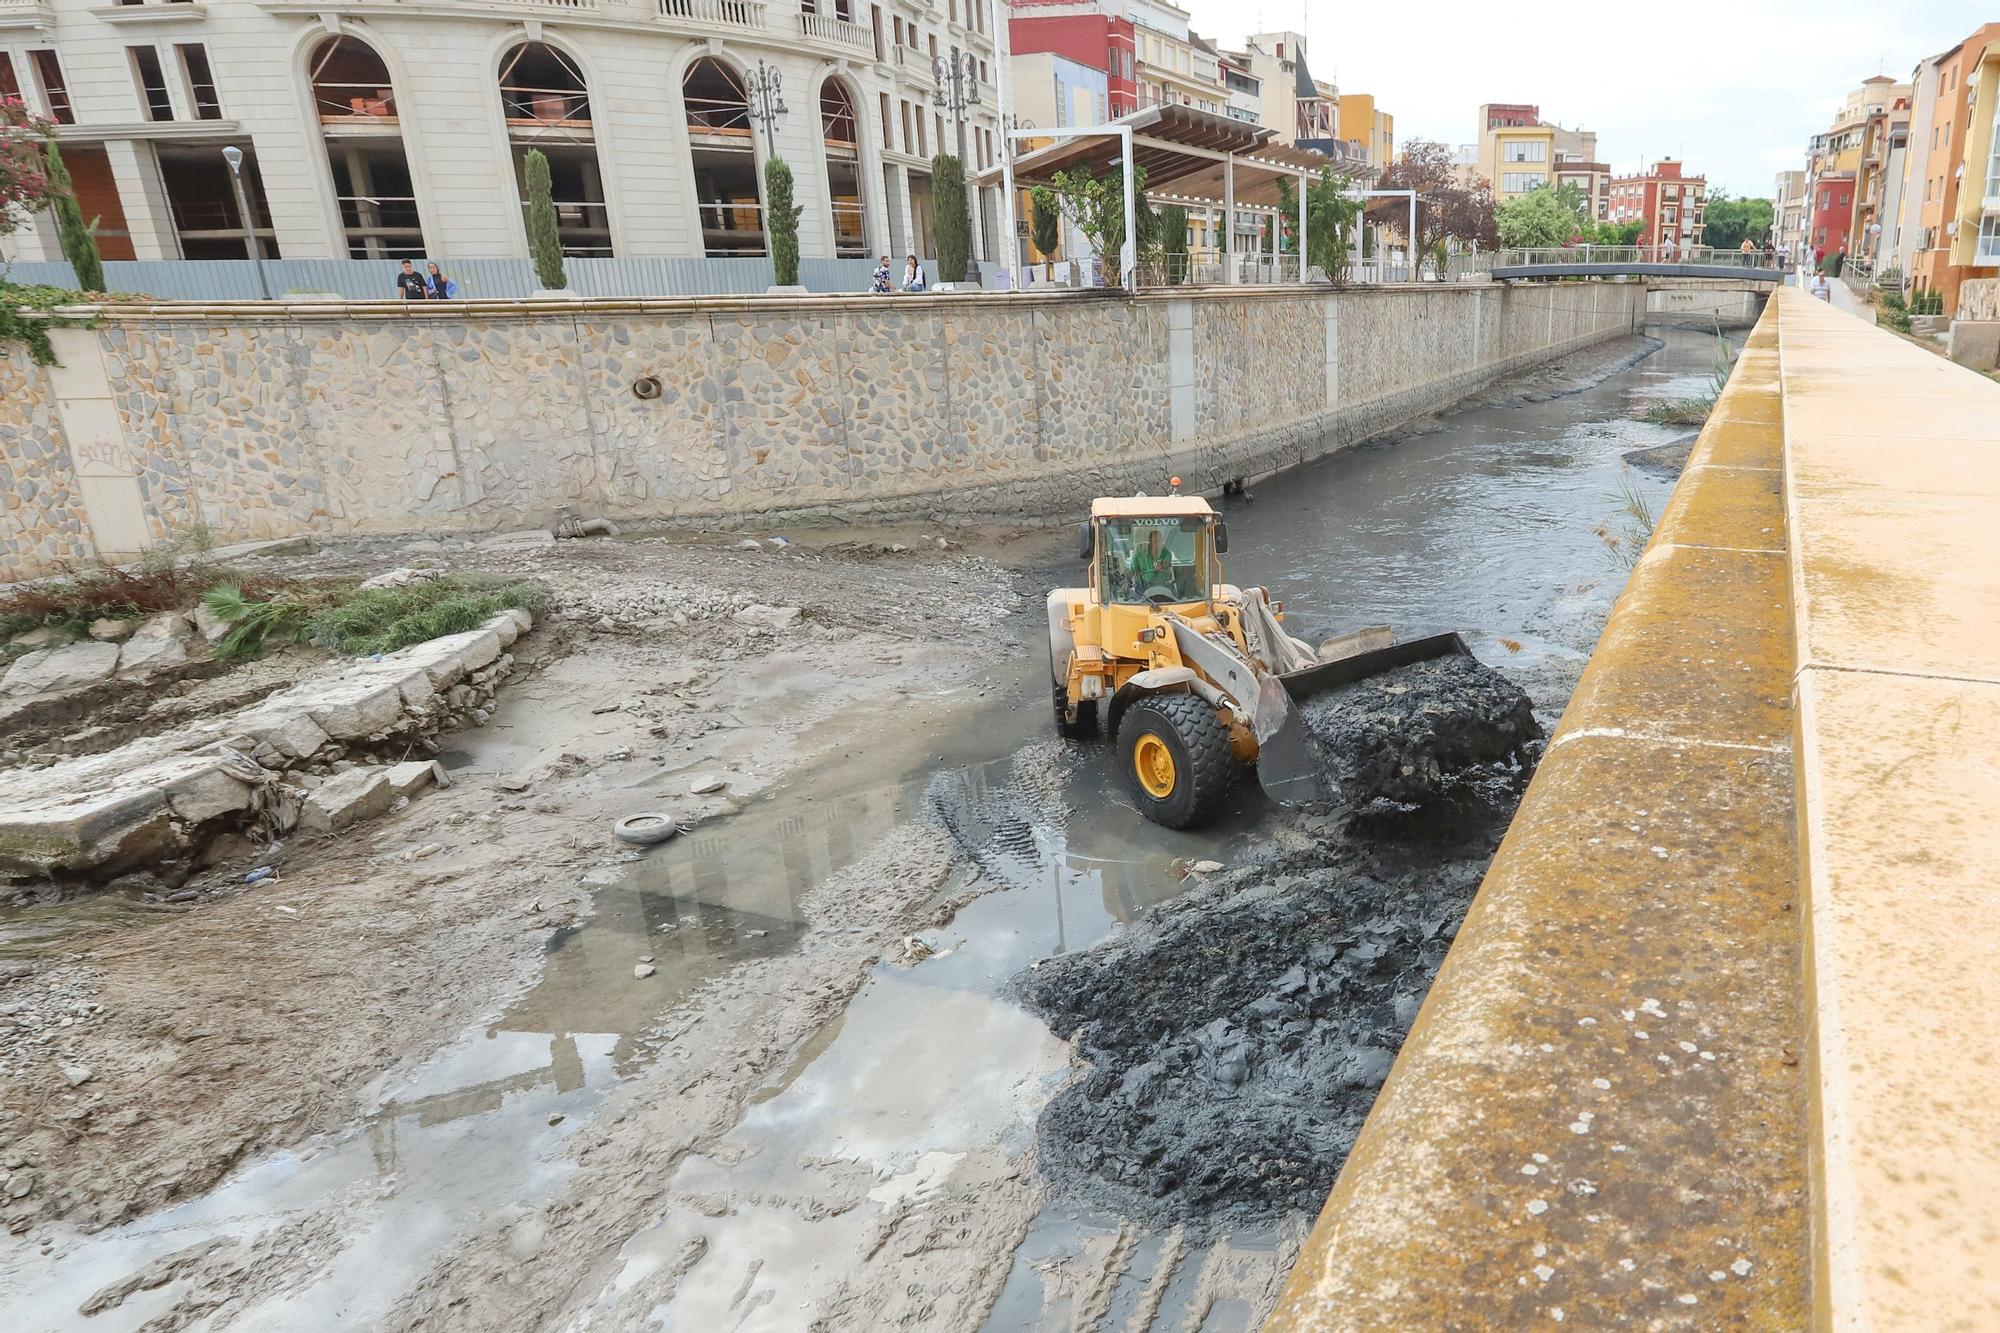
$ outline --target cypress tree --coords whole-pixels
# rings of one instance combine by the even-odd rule
[[[557,216],[551,195],[550,171],[545,155],[536,149],[528,149],[524,159],[524,176],[528,205],[528,240],[538,280],[545,290],[560,290],[568,287]]]
[[[965,281],[969,254],[969,230],[968,205],[962,163],[955,155],[941,153],[933,159],[933,184],[939,275],[941,282],[958,283]]]
[[[1031,238],[1035,249],[1047,259],[1052,259],[1057,253],[1060,243],[1060,204],[1055,194],[1046,187],[1036,185],[1031,192]]]
[[[72,181],[55,142],[51,139],[46,148],[47,168],[62,250],[74,270],[79,290],[97,292],[105,291],[103,269],[94,233],[96,221],[86,224],[81,214]]]
[[[779,286],[797,286],[799,281],[799,256],[798,223],[802,209],[794,204],[793,177],[788,165],[781,159],[772,158],[766,165],[766,211],[775,282]]]

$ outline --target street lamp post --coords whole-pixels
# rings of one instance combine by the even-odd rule
[[[781,72],[760,59],[756,72],[747,81],[748,116],[763,126],[767,144],[767,158],[776,158],[775,137],[775,124],[788,112],[781,93]]]
[[[936,85],[932,99],[935,107],[950,114],[953,119],[957,152],[963,171],[966,155],[966,131],[964,112],[980,104],[977,57],[967,50],[952,56],[936,56],[933,60],[933,72]],[[978,237],[980,233],[976,204],[977,190],[967,190],[968,223],[971,236]]]
[[[1023,126],[1012,126],[1008,115],[1007,72],[1010,57],[1002,54],[1000,42],[1008,30],[1001,25],[999,0],[988,0],[988,24],[993,44],[995,91],[1003,175],[1003,223],[1006,237],[1005,286],[1012,291],[1019,288],[1017,265],[1019,245],[1016,235],[1016,197],[1012,166],[1015,142],[1012,131]],[[1011,51],[1011,37],[1007,44]]]
[[[248,253],[254,264],[263,300],[273,299],[263,261],[260,241],[256,233],[256,220],[250,209],[241,173],[243,153],[239,147],[230,145],[223,148],[222,152],[229,169],[240,218],[245,228]]]

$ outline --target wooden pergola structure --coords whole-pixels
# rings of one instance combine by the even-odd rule
[[[1017,185],[1046,184],[1061,172],[1082,169],[1100,177],[1116,169],[1125,176],[1128,207],[1126,253],[1120,266],[1129,281],[1136,259],[1129,214],[1135,185],[1131,165],[1144,170],[1144,191],[1151,200],[1223,209],[1222,252],[1233,260],[1234,218],[1239,209],[1276,214],[1281,203],[1278,181],[1289,178],[1295,182],[1300,256],[1305,254],[1307,185],[1333,162],[1326,155],[1280,141],[1274,130],[1189,106],[1169,104],[1142,109],[1101,126],[1013,131],[1016,141],[1056,139],[980,175],[981,184],[1003,183],[1010,219]],[[1236,264],[1225,262],[1224,281],[1237,281]],[[1005,263],[1014,268],[1013,238],[1009,235]]]

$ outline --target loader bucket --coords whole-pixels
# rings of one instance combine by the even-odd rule
[[[1328,801],[1338,794],[1328,791],[1298,704],[1318,694],[1387,671],[1423,661],[1471,652],[1459,634],[1452,632],[1353,653],[1280,676],[1262,677],[1252,727],[1259,745],[1257,764],[1259,781],[1269,797],[1280,804],[1294,805]]]

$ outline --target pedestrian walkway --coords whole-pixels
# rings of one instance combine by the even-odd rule
[[[1860,294],[1856,293],[1844,280],[1836,278],[1831,281],[1831,304],[1835,308],[1871,324],[1877,323],[1877,315],[1873,305]]]

